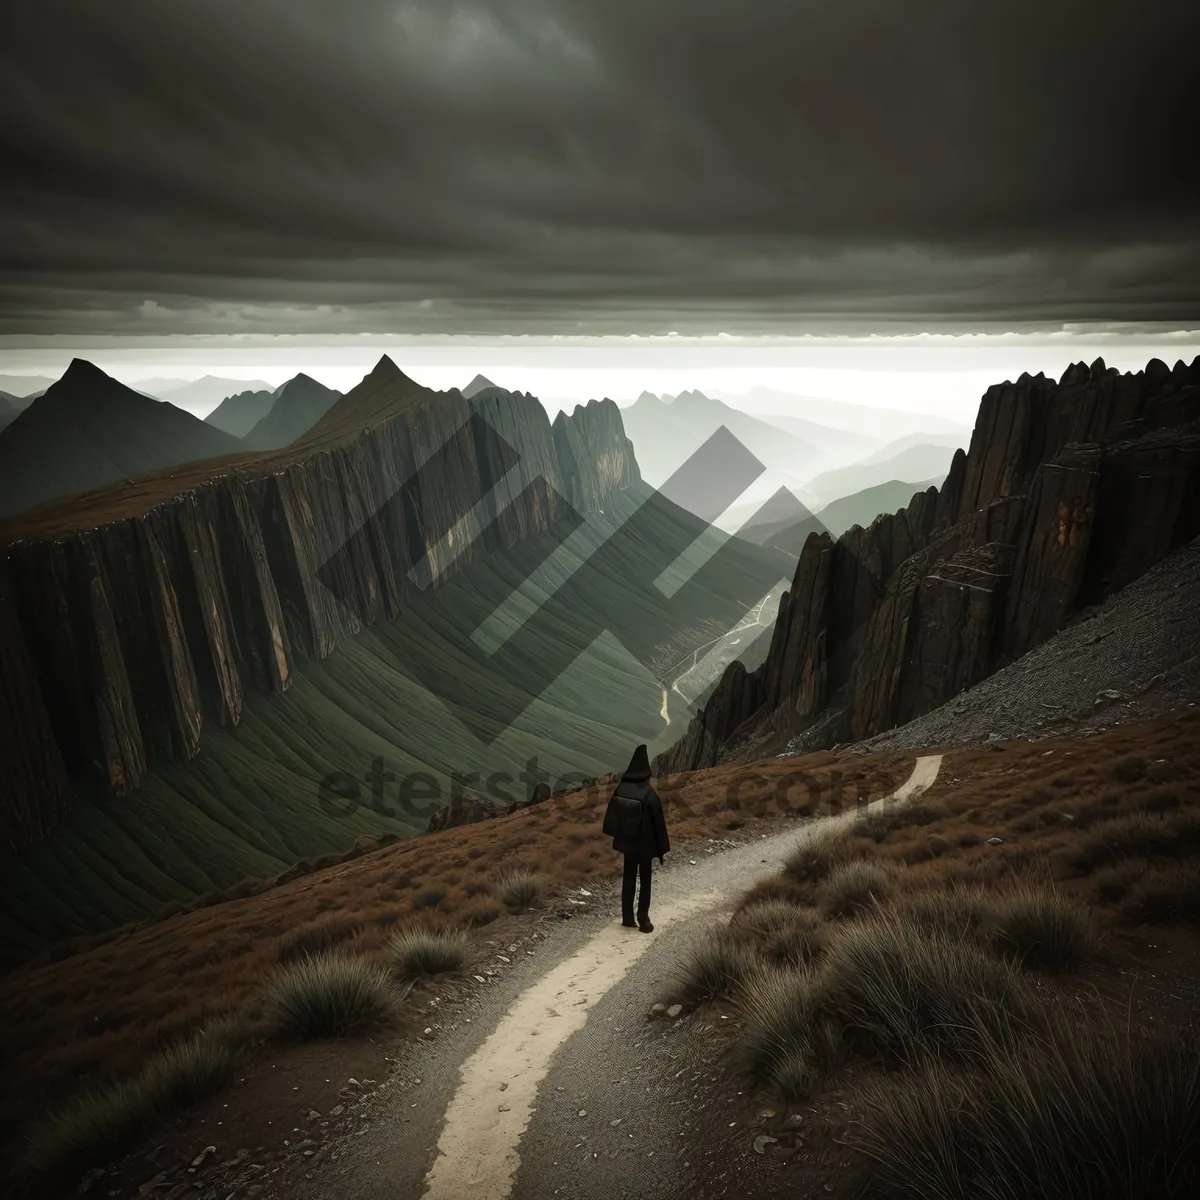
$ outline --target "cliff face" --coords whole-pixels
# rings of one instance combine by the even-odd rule
[[[968,453],[958,452],[943,487],[915,495],[906,509],[832,539],[810,534],[779,612],[767,660],[752,674],[733,663],[679,742],[655,763],[659,769],[684,770],[707,766],[771,735],[800,736],[813,747],[874,734],[927,712],[1051,636],[1081,607],[1101,601],[1200,532],[1200,363],[1199,359],[1170,368],[1156,359],[1141,372],[1122,375],[1099,361],[1071,366],[1058,383],[1041,375],[991,387],[983,397]]]
[[[285,691],[300,658],[327,656],[365,624],[398,613],[414,586],[414,566],[432,583],[485,552],[509,546],[567,514],[564,498],[580,510],[600,507],[612,492],[639,479],[616,404],[596,401],[551,424],[536,399],[519,396],[468,401],[458,393],[434,394],[410,381],[386,358],[302,439],[276,454],[212,460],[79,498],[6,528],[0,584],[0,770],[11,783],[0,816],[0,838],[13,847],[38,839],[64,810],[71,781],[100,780],[118,795],[136,788],[153,760],[195,757],[206,723],[237,724],[249,689]]]

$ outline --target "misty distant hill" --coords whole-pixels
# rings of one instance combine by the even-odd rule
[[[7,516],[61,496],[109,484],[142,473],[188,461],[228,454],[241,448],[237,440],[171,404],[152,399],[118,382],[87,361],[74,359],[65,374],[0,433],[0,515]]]
[[[954,453],[954,446],[921,443],[908,446],[885,458],[876,457],[823,473],[808,480],[805,485],[806,492],[827,504],[891,481],[920,480],[946,476]]]
[[[22,407],[18,398],[0,390],[0,430],[6,427],[16,418]]]
[[[289,380],[276,391],[273,403],[265,414],[242,439],[243,448],[258,450],[278,449],[289,444],[305,433],[323,417],[340,397],[341,393],[322,384],[302,373]]]
[[[469,399],[475,396],[476,394],[489,389],[496,389],[498,386],[481,374],[477,374],[467,386],[462,390],[462,394],[465,398]]]
[[[752,514],[741,522],[737,529],[738,536],[757,545],[773,545],[775,536],[783,531],[816,520],[813,514],[801,500],[785,487],[781,487],[764,503],[758,506]],[[818,521],[814,527],[819,531],[823,527]]]
[[[757,387],[740,396],[723,390],[713,390],[713,396],[754,411],[760,419],[794,432],[798,429],[792,422],[805,421],[854,433],[874,440],[877,444],[918,432],[960,434],[969,440],[970,430],[962,424],[936,415],[860,404],[786,392],[765,387]]]
[[[638,463],[644,479],[654,486],[660,485],[702,444],[722,425],[768,469],[788,478],[798,480],[827,464],[827,456],[821,449],[809,442],[696,391],[687,391],[672,399],[644,392],[635,403],[621,410],[625,432],[633,443]]]
[[[53,378],[42,376],[10,375],[0,375],[0,390],[17,401],[18,409],[24,408],[54,382]]]
[[[205,422],[235,437],[242,438],[271,410],[276,397],[275,389],[242,391],[227,397],[211,412],[204,418]]]
[[[844,429],[802,417],[776,413],[766,414],[756,414],[757,419],[810,442],[826,452],[834,461],[831,466],[848,463],[864,458],[886,444],[886,438],[863,431]]]
[[[777,549],[793,557],[799,557],[809,533],[827,532],[835,539],[855,525],[867,527],[879,516],[907,507],[915,493],[925,491],[930,486],[940,486],[945,476],[914,483],[893,480],[838,499],[813,514],[808,514],[789,524],[772,526],[767,537],[749,539],[767,547]]]
[[[970,436],[968,431],[949,433],[932,433],[922,431],[915,432],[887,443],[871,454],[859,460],[860,464],[867,465],[891,460],[904,451],[915,446],[926,446],[948,448],[952,456],[955,449],[961,447],[965,450],[969,446]]]
[[[274,391],[273,384],[260,380],[238,380],[207,375],[192,381],[158,378],[143,381],[138,385],[144,391],[189,411],[205,414],[218,405],[226,398],[244,391]]]

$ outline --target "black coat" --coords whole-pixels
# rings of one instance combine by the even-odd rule
[[[620,853],[634,856],[640,859],[658,857],[661,861],[670,848],[662,801],[648,781],[623,779],[618,785],[610,799],[604,820],[603,832],[613,837],[613,848]],[[615,802],[618,795],[640,800],[643,805],[643,816],[640,833],[636,839],[629,839],[619,832],[619,820]]]

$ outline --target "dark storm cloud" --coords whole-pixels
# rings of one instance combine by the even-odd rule
[[[498,0],[476,4],[399,0],[47,0],[0,14],[0,157],[7,179],[0,197],[0,331],[428,330],[732,328],[772,326],[798,317],[962,320],[1193,319],[1200,315],[1200,244],[1193,50],[1200,26],[1192,0],[1156,4],[937,0]]]

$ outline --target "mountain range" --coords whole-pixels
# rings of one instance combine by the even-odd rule
[[[141,381],[139,385],[140,390],[200,415],[206,414],[230,396],[244,392],[276,391],[273,385],[261,380],[243,380],[207,375],[194,380],[155,377]]]
[[[774,475],[797,484],[828,463],[829,453],[818,445],[771,425],[697,391],[688,391],[673,397],[659,397],[645,391],[635,403],[622,409],[622,418],[628,438],[633,442],[644,478],[655,487],[661,484],[701,445],[722,425]]]
[[[337,403],[341,393],[322,384],[302,372],[286,382],[275,391],[272,403],[242,439],[244,447],[251,450],[271,450],[288,445],[312,428]]]
[[[241,449],[237,440],[171,404],[154,400],[118,382],[90,363],[75,358],[65,373],[0,432],[0,515],[5,517],[62,496],[97,488],[152,471],[195,460],[234,453]]]
[[[815,476],[805,481],[805,493],[822,507],[835,501],[877,487],[890,481],[941,479],[948,473],[959,439],[954,435],[944,435],[949,439],[941,444],[929,444],[923,441],[915,442],[908,438],[892,443],[864,459]]]
[[[833,399],[788,392],[758,385],[741,395],[722,389],[713,389],[712,395],[743,410],[753,412],[761,419],[798,433],[803,427],[798,422],[811,422],[884,442],[902,437],[916,430],[938,433],[960,434],[966,431],[963,424],[929,413],[865,405]]]
[[[241,438],[248,434],[271,409],[275,401],[276,389],[263,390],[245,390],[225,397],[218,406],[204,417],[205,422],[237,438]]]
[[[0,390],[9,395],[18,401],[18,407],[24,407],[53,383],[55,379],[43,376],[11,375],[0,374]]]
[[[476,770],[492,799],[523,798],[521,774],[532,759],[555,777],[609,771],[637,740],[660,749],[691,710],[655,674],[702,648],[785,580],[792,563],[776,550],[725,538],[642,482],[615,403],[596,401],[554,418],[531,396],[484,388],[471,399],[421,388],[385,359],[302,436],[283,449],[196,462],[48,505],[6,523],[0,587],[0,749],[17,744],[0,813],[6,843],[25,846],[0,886],[0,937],[27,951],[73,932],[97,931],[244,880],[274,875],[306,856],[345,852],[361,833],[414,834],[430,815],[364,801],[345,810],[316,802],[322,781],[363,775],[380,756],[397,777],[432,776],[446,796],[452,771]],[[475,636],[509,610],[527,615],[500,648],[482,651]],[[653,583],[669,566],[677,582],[669,599]]]
[[[790,587],[781,601],[769,653],[761,666],[750,672],[736,662],[728,668],[682,738],[660,760],[659,767],[685,771],[744,755],[809,750],[869,737],[928,713],[1054,635],[1084,609],[1106,599],[1200,533],[1200,359],[1170,367],[1156,358],[1143,371],[1123,374],[1099,360],[1071,365],[1057,382],[1040,374],[993,386],[984,394],[968,451],[956,450],[943,486],[912,495],[905,507],[834,539],[822,531],[808,533]],[[887,463],[924,448],[910,445]]]

